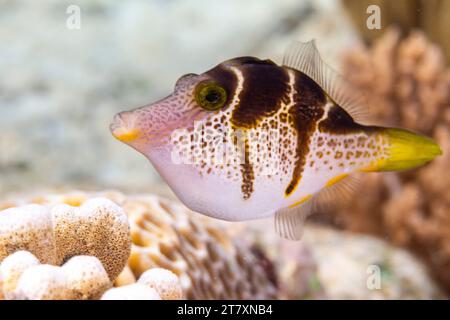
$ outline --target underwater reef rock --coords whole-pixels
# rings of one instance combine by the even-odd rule
[[[344,228],[356,231],[373,233],[385,238],[397,245],[408,248],[423,257],[441,284],[450,292],[450,180],[447,175],[450,170],[450,71],[438,46],[432,43],[420,32],[413,32],[407,38],[402,40],[397,29],[390,29],[384,36],[374,42],[372,47],[362,46],[349,51],[344,58],[344,72],[349,81],[366,94],[374,122],[403,127],[421,132],[437,140],[444,154],[422,168],[402,173],[375,174],[364,176],[361,180],[362,185],[357,189],[368,192],[359,192],[358,196],[354,197],[337,212],[322,213],[320,219],[330,221]]]
[[[27,250],[34,254],[41,263],[56,265],[60,265],[73,256],[78,255],[91,255],[97,257],[102,263],[112,281],[120,274],[126,264],[129,254],[131,244],[127,217],[123,209],[107,198],[93,198],[76,207],[64,203],[52,205],[45,205],[33,203],[6,209],[0,212],[0,261],[16,251]],[[70,204],[79,204],[72,201]]]
[[[80,290],[75,299],[100,297],[105,300],[128,299],[202,299],[233,298],[268,299],[272,298],[289,299],[359,299],[416,298],[420,299],[443,298],[442,294],[428,274],[423,264],[405,250],[393,247],[387,242],[368,235],[360,235],[307,223],[302,241],[294,242],[279,238],[270,228],[272,221],[264,220],[245,222],[227,222],[208,218],[190,211],[178,202],[152,195],[129,196],[113,191],[90,193],[78,192],[23,197],[19,200],[0,202],[11,207],[33,203],[46,207],[69,205],[82,207],[93,198],[108,198],[122,208],[128,215],[132,245],[128,263],[113,283],[114,287],[104,292],[96,291],[95,295]],[[38,261],[31,254],[20,251],[4,259],[0,271],[7,270],[4,277],[0,276],[3,287],[15,288],[17,281],[25,269],[39,265]],[[368,268],[373,265],[378,266],[381,274],[380,290],[367,288]],[[21,264],[17,267],[7,261],[16,255]],[[70,259],[61,269],[81,265]],[[59,277],[57,270],[55,275],[41,280],[47,283]],[[66,294],[75,295],[65,286],[60,286]],[[20,296],[25,298],[38,297],[30,294]],[[61,296],[61,292],[52,296],[48,294],[48,298]]]
[[[428,273],[426,266],[417,258],[405,250],[397,248],[386,241],[367,235],[356,234],[351,232],[339,231],[321,226],[310,225],[305,229],[304,242],[308,247],[316,264],[317,273],[316,277],[326,297],[330,299],[442,299],[446,297]]]
[[[445,295],[429,274],[426,266],[422,261],[406,250],[399,248],[384,240],[371,235],[354,233],[349,231],[337,230],[332,227],[308,222],[305,226],[304,234],[302,240],[297,242],[290,241],[279,238],[274,232],[267,232],[267,226],[270,221],[264,220],[258,220],[249,224],[239,223],[245,227],[239,231],[236,226],[230,225],[240,237],[248,238],[266,250],[268,257],[275,262],[278,273],[280,297],[284,299],[444,299]]]
[[[263,252],[256,253],[255,249],[236,238],[231,238],[219,222],[191,212],[179,203],[152,195],[144,196],[125,196],[117,191],[97,193],[71,192],[73,193],[30,197],[17,201],[5,201],[4,207],[16,206],[20,204],[35,203],[51,207],[66,207],[72,205],[83,207],[94,198],[103,197],[112,200],[127,213],[130,227],[132,247],[127,266],[115,281],[115,285],[131,285],[149,269],[160,268],[172,271],[179,279],[183,292],[183,297],[189,299],[269,299],[278,297],[277,281],[271,261],[265,257]],[[174,281],[169,278],[165,283],[165,290],[159,291],[162,297],[172,296],[177,298],[177,293],[170,288]],[[149,284],[153,281],[147,276],[136,282]],[[114,297],[120,297],[122,291],[114,291]],[[15,207],[6,210],[17,210]]]
[[[219,225],[210,219],[206,219],[186,209],[180,204],[154,196],[132,197],[126,200],[122,205],[129,216],[133,244],[129,261],[129,266],[137,278],[147,270],[154,267],[161,267],[172,271],[179,276],[187,299],[268,299],[277,297],[276,284],[258,256],[254,254],[250,248],[229,237]]]

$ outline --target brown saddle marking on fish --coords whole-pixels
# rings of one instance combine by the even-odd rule
[[[239,96],[239,103],[234,108],[232,112],[231,121],[234,126],[244,128],[255,128],[262,119],[272,116],[280,109],[282,105],[289,102],[289,76],[286,69],[266,62],[257,64],[253,63],[242,64],[239,68],[242,74],[244,80],[242,89]]]
[[[241,166],[242,182],[241,188],[243,195],[244,200],[249,199],[254,190],[254,173],[252,164],[250,163],[249,156],[249,144],[247,138],[245,138],[244,145],[244,162]]]
[[[326,95],[318,84],[306,75],[296,70],[296,74],[294,86],[295,91],[294,96],[294,100],[295,104],[290,108],[289,112],[292,117],[292,124],[297,133],[296,160],[290,182],[285,190],[285,196],[288,196],[294,192],[301,179],[304,167],[309,150],[309,146],[311,137],[315,130],[317,122],[321,119],[324,113],[324,107],[327,102]]]
[[[323,120],[319,123],[318,128],[320,132],[324,132],[336,134],[341,135],[356,133],[360,133],[366,131],[366,129],[371,127],[361,125],[354,121],[350,114],[346,112],[346,110],[338,105],[330,98],[329,98],[334,105],[329,109],[326,119]]]
[[[224,65],[224,62],[211,69],[204,74],[208,76],[213,80],[219,84],[224,88],[227,93],[227,100],[225,104],[226,106],[233,100],[236,93],[238,84],[238,80],[236,74],[231,70]]]
[[[269,60],[261,60],[251,57],[243,57],[230,60],[224,63],[225,66],[232,66],[238,69],[243,79],[243,86],[239,93],[238,101],[231,112],[231,116],[230,121],[234,130],[241,130],[246,133],[247,129],[257,128],[261,121],[276,114],[282,106],[290,102],[289,95],[290,90],[289,81],[289,76],[286,69],[278,66]],[[244,163],[239,164],[242,178],[242,183],[241,188],[244,199],[249,199],[254,191],[254,186],[255,174],[253,165],[250,160],[250,144],[247,137],[245,137],[243,147]]]

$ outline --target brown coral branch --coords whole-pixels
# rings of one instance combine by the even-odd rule
[[[443,155],[421,169],[395,174],[372,175],[364,177],[361,190],[368,190],[347,204],[337,213],[327,213],[322,216],[330,218],[344,227],[355,231],[375,233],[388,239],[398,245],[407,247],[424,258],[437,278],[450,292],[450,180],[448,176],[450,169],[450,69],[446,66],[444,57],[439,47],[429,41],[421,31],[414,31],[405,39],[401,38],[399,30],[389,29],[382,37],[375,41],[371,47],[361,46],[346,53],[343,61],[345,75],[354,86],[364,92],[369,101],[374,123],[389,126],[397,126],[427,134],[437,140],[443,151]]]

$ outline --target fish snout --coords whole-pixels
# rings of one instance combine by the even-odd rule
[[[136,115],[131,112],[127,111],[115,115],[111,124],[110,129],[113,136],[117,139],[125,143],[128,143],[136,140],[141,137],[142,137],[142,133],[137,124]]]

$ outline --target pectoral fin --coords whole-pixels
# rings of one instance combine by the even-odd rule
[[[357,190],[358,180],[354,175],[342,175],[332,179],[331,179],[323,189],[314,195],[306,197],[307,201],[300,201],[298,205],[282,209],[276,212],[274,219],[275,229],[276,233],[281,237],[290,240],[300,240],[302,236],[305,222],[308,217],[313,213],[322,210],[328,210],[333,207],[338,203],[347,199],[354,194],[355,190]]]
[[[274,219],[275,230],[278,235],[283,238],[290,240],[300,240],[302,236],[303,232],[304,224],[306,219],[312,212],[314,202],[311,200],[309,200],[304,203],[295,207],[282,209],[276,212]]]

